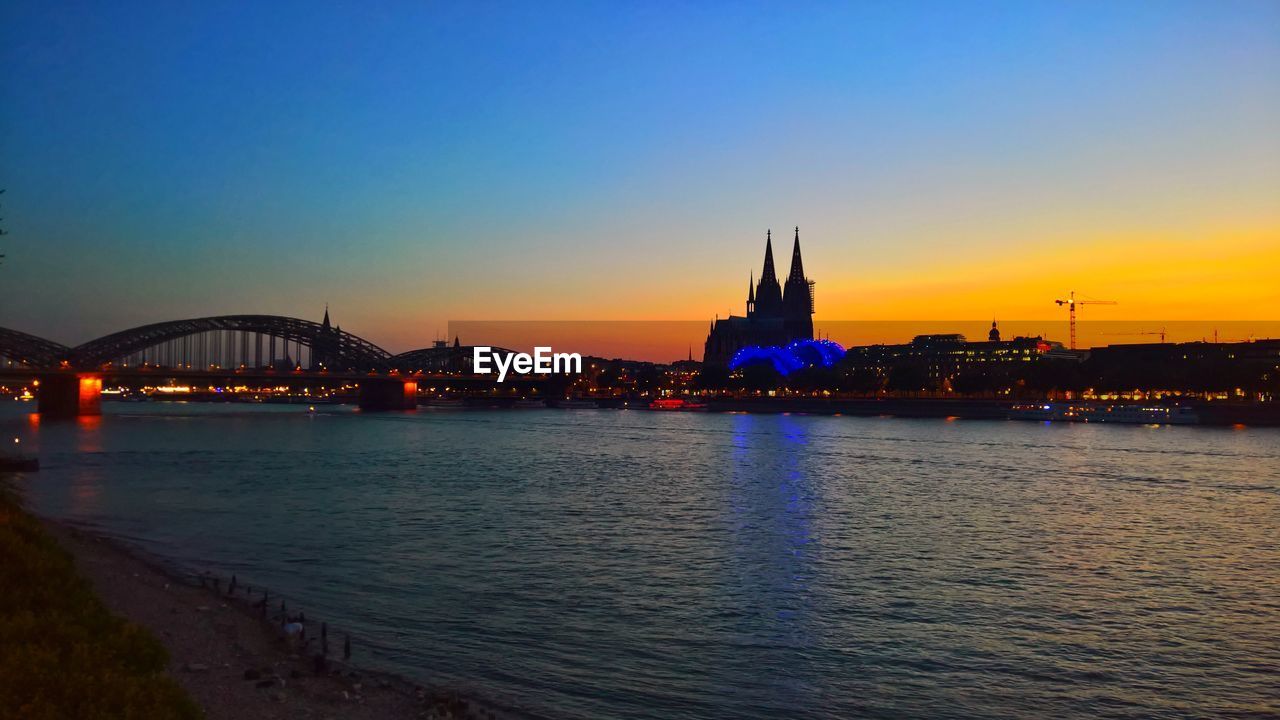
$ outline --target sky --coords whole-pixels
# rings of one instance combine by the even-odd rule
[[[326,304],[341,327],[395,352],[428,345],[453,320],[698,320],[742,312],[749,272],[759,273],[766,229],[774,230],[779,263],[785,266],[798,224],[808,273],[817,283],[816,324],[843,320],[1056,319],[1064,314],[1051,302],[1069,292],[1119,303],[1088,310],[1114,320],[1280,320],[1280,2],[644,2],[448,3],[182,2],[54,3],[11,0],[0,6],[0,227],[0,325],[72,344],[143,323],[220,314],[263,313],[319,319]]]

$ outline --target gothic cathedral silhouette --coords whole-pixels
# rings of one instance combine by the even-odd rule
[[[771,230],[767,232],[763,270],[758,283],[749,282],[745,316],[732,316],[713,321],[704,348],[704,362],[726,364],[739,349],[751,346],[784,345],[796,340],[813,339],[814,283],[804,276],[798,226],[795,233],[791,264],[785,285],[779,282],[775,270],[771,239]]]

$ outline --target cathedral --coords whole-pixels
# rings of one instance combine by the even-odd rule
[[[775,271],[771,242],[771,232],[767,234],[763,271],[757,284],[752,277],[749,282],[745,316],[733,316],[713,321],[705,344],[704,363],[727,364],[738,350],[750,346],[785,345],[796,340],[811,340],[813,336],[812,314],[814,305],[813,284],[804,274],[797,226],[790,268],[785,284],[780,284]]]

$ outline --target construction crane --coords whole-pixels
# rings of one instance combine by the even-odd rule
[[[1069,310],[1069,331],[1070,341],[1069,346],[1072,350],[1076,349],[1076,311],[1077,305],[1117,305],[1118,301],[1104,300],[1076,300],[1074,296],[1074,291],[1071,291],[1067,300],[1060,299],[1053,301],[1060,306],[1067,305]]]
[[[1250,343],[1255,342],[1256,338],[1255,336],[1251,334],[1245,338],[1220,338],[1218,329],[1214,328],[1213,338],[1212,342],[1216,344],[1221,343]],[[1207,338],[1202,338],[1202,342],[1209,342]]]
[[[1122,333],[1104,333],[1104,335],[1116,336],[1121,335],[1158,335],[1160,338],[1160,343],[1165,343],[1166,339],[1166,328],[1162,327],[1157,331],[1142,331]]]

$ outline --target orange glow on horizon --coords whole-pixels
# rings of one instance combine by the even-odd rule
[[[1003,319],[1041,322],[1045,330],[1062,325],[1061,340],[1065,341],[1066,309],[1052,302],[1075,290],[1079,299],[1114,299],[1115,306],[1085,306],[1079,309],[1082,338],[1090,321],[1135,321],[1143,332],[1166,322],[1201,321],[1206,329],[1194,337],[1213,335],[1213,324],[1248,320],[1280,322],[1280,289],[1273,272],[1280,264],[1280,222],[1249,228],[1174,232],[1139,230],[1080,238],[1062,230],[1018,242],[942,248],[935,238],[904,238],[899,246],[870,248],[839,237],[803,237],[806,273],[817,282],[816,329],[840,321],[918,321]],[[361,334],[396,352],[430,345],[430,335],[447,331],[451,322],[475,320],[568,321],[682,320],[708,325],[715,318],[744,314],[748,274],[758,275],[763,247],[746,240],[737,255],[710,267],[696,263],[678,264],[651,276],[646,267],[656,260],[641,257],[622,279],[614,273],[584,274],[567,287],[556,277],[523,277],[501,290],[460,294],[438,306],[439,316],[410,318],[387,326],[373,313],[358,326]],[[706,329],[699,332],[631,340],[630,345],[648,344],[643,356],[681,358],[692,343],[696,359]],[[501,343],[483,338],[462,337],[462,343]],[[577,345],[596,345],[590,333],[575,340]],[[1143,342],[1116,338],[1101,342]],[[919,332],[947,332],[944,327]]]

